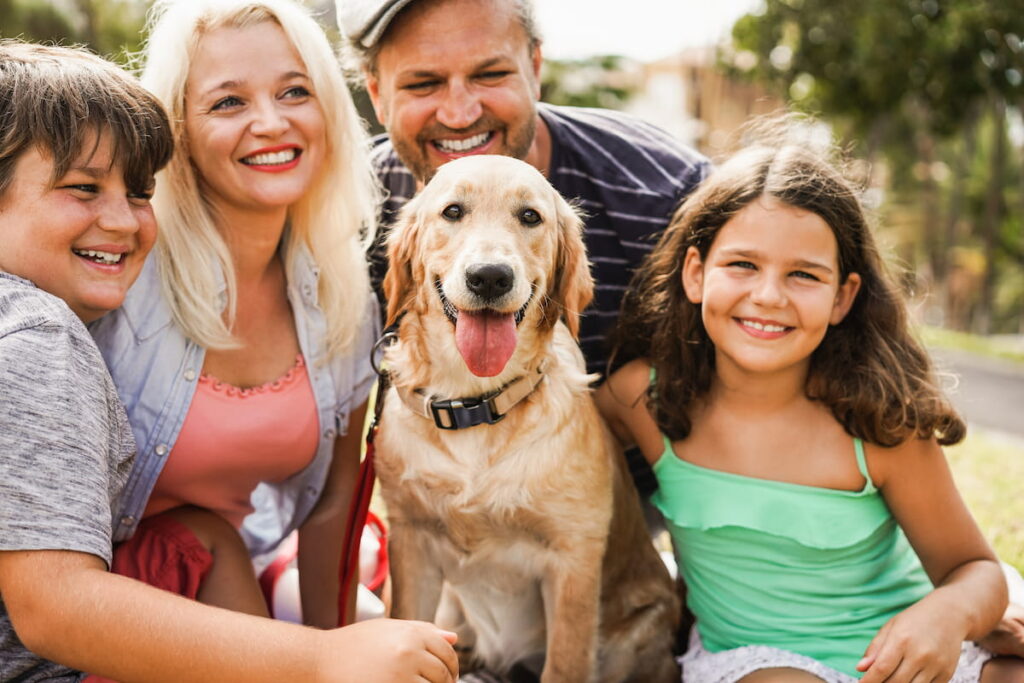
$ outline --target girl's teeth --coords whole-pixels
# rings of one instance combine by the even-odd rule
[[[437,145],[442,151],[449,152],[463,152],[481,145],[488,140],[490,133],[481,133],[481,134],[462,140],[453,140],[443,139],[435,141]]]
[[[743,320],[744,325],[761,331],[776,332],[780,332],[785,331],[786,327],[777,325],[767,324],[763,324],[758,322]]]
[[[80,250],[74,249],[73,252],[80,256],[86,257],[98,263],[110,265],[116,264],[121,261],[123,254],[118,254],[107,252],[91,250]]]
[[[258,154],[244,158],[242,162],[249,165],[274,165],[287,163],[295,159],[297,155],[297,150],[293,148],[277,152]]]

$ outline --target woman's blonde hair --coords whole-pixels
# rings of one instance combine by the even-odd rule
[[[324,165],[306,195],[289,209],[285,269],[289,282],[294,282],[294,268],[300,245],[306,244],[319,270],[319,302],[328,324],[327,352],[342,353],[349,349],[362,320],[371,291],[362,236],[373,234],[380,190],[368,158],[369,142],[327,38],[307,10],[291,0],[157,0],[149,19],[149,35],[143,55],[142,83],[162,101],[170,116],[177,154],[159,177],[153,202],[160,228],[157,251],[163,291],[174,317],[187,336],[205,348],[224,349],[238,346],[231,334],[236,308],[235,272],[228,247],[200,193],[196,172],[191,162],[185,132],[186,85],[193,58],[202,36],[221,27],[242,28],[269,21],[279,25],[305,64],[325,120],[327,147]],[[220,296],[219,271],[228,287],[226,302]]]

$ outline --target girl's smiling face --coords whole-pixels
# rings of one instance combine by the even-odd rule
[[[716,350],[716,373],[747,375],[794,371],[807,374],[811,355],[823,339],[830,325],[839,324],[849,310],[859,289],[860,277],[852,272],[842,283],[838,262],[838,246],[831,227],[817,214],[797,208],[765,195],[743,208],[720,228],[705,258],[693,246],[686,252],[682,280],[688,300],[701,306],[702,322]]]

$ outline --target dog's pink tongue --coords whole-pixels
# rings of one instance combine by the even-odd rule
[[[497,375],[502,371],[515,350],[516,340],[516,328],[513,314],[501,314],[487,309],[478,311],[459,310],[455,334],[457,347],[470,371],[477,376],[488,377]]]

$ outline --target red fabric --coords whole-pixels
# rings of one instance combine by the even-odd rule
[[[200,585],[212,567],[213,559],[212,555],[189,529],[177,521],[163,514],[143,519],[134,535],[114,549],[114,555],[111,572],[140,580],[148,584],[196,600]]]

